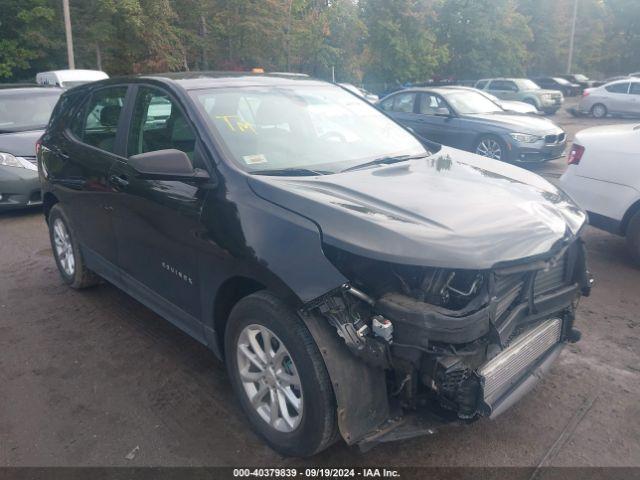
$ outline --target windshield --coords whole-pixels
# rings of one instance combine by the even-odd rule
[[[554,77],[553,80],[559,84],[564,85],[571,85],[571,82],[563,78],[558,77]]]
[[[189,93],[208,120],[208,125],[216,137],[221,140],[235,162],[245,170],[263,173],[286,169],[306,169],[328,173],[335,173],[350,167],[384,157],[425,155],[426,150],[416,138],[368,103],[333,85],[306,85],[291,87],[249,87],[229,89],[196,90]]]
[[[541,88],[536,83],[528,79],[519,79],[515,81],[520,91],[521,90],[538,90]]]
[[[13,91],[0,92],[0,131],[5,131],[12,132],[43,129],[48,122],[52,111],[60,95],[60,91],[53,91],[41,92],[34,89],[19,92]]]
[[[495,103],[483,95],[476,92],[468,91],[454,91],[456,92],[446,93],[444,96],[446,100],[458,114],[478,114],[502,112],[505,111]]]

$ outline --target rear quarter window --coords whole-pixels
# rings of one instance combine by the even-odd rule
[[[608,92],[613,93],[620,93],[624,94],[628,93],[630,84],[629,82],[624,82],[626,83],[619,83],[606,86],[605,88]]]

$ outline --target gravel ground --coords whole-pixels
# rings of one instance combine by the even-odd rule
[[[0,466],[167,466],[220,465],[293,466],[312,465],[461,466],[535,466],[541,463],[557,466],[640,466],[640,322],[638,318],[640,270],[632,265],[624,249],[624,240],[590,228],[585,235],[596,283],[592,296],[582,301],[576,325],[584,333],[581,343],[567,347],[549,374],[526,399],[495,421],[481,421],[464,428],[445,429],[432,436],[382,446],[365,453],[340,443],[309,461],[279,457],[251,432],[234,398],[223,366],[210,352],[118,289],[106,284],[79,293],[64,286],[56,271],[43,218],[39,210],[0,215]],[[590,119],[575,119],[560,111],[554,118],[573,136],[577,130],[597,123]],[[537,170],[553,179],[563,171],[564,158],[545,165]]]

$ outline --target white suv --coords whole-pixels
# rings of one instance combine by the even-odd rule
[[[568,159],[569,167],[560,179],[561,186],[578,204],[588,212],[591,225],[616,234],[626,236],[629,250],[635,261],[640,264],[640,124],[625,124],[596,127],[583,130],[576,134]]]

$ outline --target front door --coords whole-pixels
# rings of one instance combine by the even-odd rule
[[[124,159],[115,163],[110,173],[111,182],[121,194],[114,213],[115,230],[119,253],[118,258],[123,280],[137,290],[138,296],[156,310],[165,311],[167,317],[196,338],[202,338],[201,307],[199,290],[198,249],[202,228],[199,220],[207,191],[206,187],[183,181],[148,180],[139,177]],[[189,156],[195,167],[204,168],[195,130],[176,100],[165,91],[156,87],[139,86],[130,118],[127,140],[127,157],[146,152],[169,149],[180,149]]]
[[[59,167],[52,172],[52,177],[61,188],[62,200],[73,227],[77,234],[87,261],[91,267],[104,275],[108,275],[95,262],[102,259],[112,264],[116,264],[117,258],[116,246],[111,215],[115,192],[108,181],[108,174],[113,165],[119,158],[118,141],[123,135],[122,113],[128,89],[125,85],[99,89],[87,98],[73,116],[69,127],[62,134],[57,149],[51,153],[57,157],[56,163]]]

